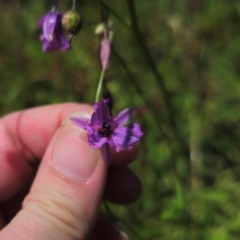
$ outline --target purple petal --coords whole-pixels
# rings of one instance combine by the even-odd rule
[[[104,100],[94,104],[94,107],[95,111],[92,116],[91,120],[91,124],[94,125],[100,125],[104,122],[105,124],[109,125],[113,123],[113,118],[110,114],[109,108],[108,105],[108,100]]]
[[[52,52],[57,50],[64,51],[68,50],[72,47],[71,46],[68,40],[64,34],[61,21],[62,19],[62,14],[58,13],[59,12],[55,12],[53,13],[49,13],[44,16],[40,19],[39,24],[42,28],[43,33],[42,34],[40,38],[43,43],[43,48],[41,49],[45,52]]]
[[[116,150],[118,151],[126,149],[129,149],[130,146],[135,143],[138,142],[143,135],[143,132],[142,132],[140,127],[139,124],[133,122],[129,125],[125,127],[120,127],[116,128],[112,134],[112,140],[113,142],[116,146]]]
[[[98,109],[100,105],[104,103],[104,104],[108,104],[109,100],[104,99],[104,100],[94,103],[93,107],[95,111],[96,110]]]
[[[127,123],[130,119],[132,115],[135,108],[133,106],[132,108],[128,108],[120,112],[114,120],[114,122],[118,124],[119,125],[123,125]]]
[[[56,26],[58,18],[58,13],[51,13],[47,14],[44,21],[43,22],[43,26],[42,24],[43,30],[43,34],[46,40],[50,42],[53,41],[54,35],[54,30]]]
[[[104,36],[103,40],[101,42],[100,58],[101,60],[102,68],[106,70],[107,69],[109,64],[109,60],[111,49],[111,44],[105,33]]]
[[[43,44],[42,51],[45,52],[53,52],[59,49],[58,45],[57,45],[52,42],[50,42],[45,40],[41,42],[43,42]]]
[[[42,27],[46,18],[48,14],[45,15],[39,20],[38,25]]]
[[[103,145],[101,150],[104,163],[108,166],[109,166],[112,160],[112,157],[110,147],[108,143],[107,143]]]
[[[86,118],[78,117],[71,117],[70,119],[74,124],[83,129],[87,131],[91,130],[90,124],[90,120]]]
[[[101,136],[98,132],[99,131],[93,130],[91,131],[93,132],[89,132],[88,135],[88,141],[90,146],[94,148],[101,148],[104,144],[108,142],[108,139],[105,137]]]
[[[59,13],[57,21],[59,23],[56,26],[55,30],[54,34],[55,32],[55,39],[58,44],[59,48],[59,50],[63,51],[67,51],[67,50],[71,49],[71,46],[68,40],[64,34],[62,26],[62,15],[60,14]]]

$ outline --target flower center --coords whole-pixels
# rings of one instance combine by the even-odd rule
[[[111,133],[111,124],[109,125],[104,122],[102,122],[102,125],[100,131],[99,129],[99,134],[100,134],[105,137],[109,136]]]

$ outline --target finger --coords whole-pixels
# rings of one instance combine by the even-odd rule
[[[92,109],[89,105],[69,103],[70,104],[62,104],[36,108],[20,112],[18,112],[8,115],[1,119],[0,124],[0,193],[0,202],[6,201],[8,199],[18,192],[25,184],[33,178],[34,174],[34,167],[42,157],[52,137],[63,121],[67,117],[74,112],[81,111],[91,113]]]
[[[38,240],[60,240],[85,239],[94,222],[97,212],[98,212],[104,186],[106,173],[106,167],[101,157],[100,151],[89,147],[86,137],[86,133],[67,120],[65,124],[59,129],[53,138],[47,149],[30,192],[23,205],[23,208],[3,230],[0,234],[0,239]]]
[[[104,196],[105,198],[113,203],[122,204],[127,204],[131,203],[135,201],[139,198],[141,194],[143,189],[141,181],[131,169],[125,166],[125,167],[114,168],[110,168],[108,174],[105,192]]]

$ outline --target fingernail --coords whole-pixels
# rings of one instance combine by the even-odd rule
[[[56,138],[53,144],[52,153],[50,163],[52,167],[64,176],[78,180],[85,181],[89,179],[92,175],[96,167],[98,161],[100,157],[100,151],[92,148],[88,145],[87,135],[86,131],[78,127],[69,120],[66,120],[62,127],[57,134]],[[90,116],[85,113],[79,113],[72,115],[75,117],[81,117],[90,118]]]

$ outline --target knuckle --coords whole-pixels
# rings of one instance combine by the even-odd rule
[[[46,190],[44,192],[36,193],[32,193],[28,197],[26,202],[23,207],[32,211],[42,219],[47,222],[51,225],[51,229],[55,229],[60,234],[66,236],[66,239],[70,238],[71,239],[83,239],[83,237],[87,231],[87,227],[83,225],[79,215],[79,209],[81,206],[75,202],[68,196],[58,191]]]

